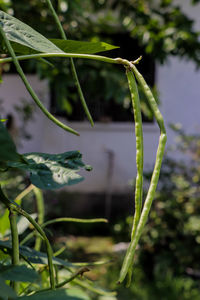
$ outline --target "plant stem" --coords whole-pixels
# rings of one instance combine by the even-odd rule
[[[39,233],[44,241],[46,245],[46,249],[48,258],[49,274],[50,278],[51,289],[55,289],[55,282],[53,266],[53,260],[52,262],[53,254],[52,249],[49,241],[45,233],[39,224],[25,211],[21,208],[15,205],[14,210],[26,218],[34,227]]]
[[[12,246],[12,265],[15,266],[19,264],[19,240],[17,226],[17,214],[14,209],[14,205],[11,204],[9,208],[9,216],[11,232]],[[19,286],[18,282],[14,281],[12,283],[11,281],[11,286],[12,286],[16,293],[18,293],[18,286]]]
[[[18,61],[18,59],[12,47],[3,30],[1,24],[0,27],[0,32],[10,55],[11,55],[13,63],[15,64],[16,69],[22,80],[27,90],[37,105],[47,117],[57,125],[63,129],[67,131],[76,135],[79,135],[79,133],[64,124],[54,117],[44,106],[41,102],[36,94],[32,88],[25,75]]]
[[[52,257],[53,259],[53,254],[50,243],[45,233],[39,224],[25,211],[19,206],[17,204],[13,204],[4,194],[0,186],[0,201],[6,205],[6,207],[10,210],[12,207],[12,212],[15,212],[25,217],[34,227],[39,233],[42,237],[46,245],[47,255],[48,259],[49,273],[50,279],[51,289],[55,289],[55,280],[54,275],[53,264]]]
[[[18,195],[17,196],[14,200],[14,201],[18,201],[22,199],[29,193],[33,190],[34,186],[35,185],[30,184],[29,186]]]
[[[42,191],[36,187],[35,186],[33,190],[36,198],[37,207],[38,217],[37,223],[41,226],[43,224],[44,220],[44,201]],[[33,248],[37,251],[40,251],[42,240],[40,235],[37,235],[36,238],[35,243],[35,247]]]
[[[80,84],[76,70],[74,62],[72,58],[70,58],[70,62],[72,71],[72,74],[74,78],[77,89],[81,102],[82,105],[86,115],[92,127],[94,126],[94,123],[92,117],[90,113],[84,97]],[[60,21],[56,12],[51,2],[51,0],[46,0],[48,6],[50,10],[51,11],[58,29],[60,32],[62,39],[67,40],[67,38]]]
[[[36,53],[38,54],[33,54],[16,56],[17,60],[20,60],[37,59],[41,57],[45,58],[52,57],[58,57],[71,58],[69,57],[76,58],[80,58],[93,60],[105,62],[105,63],[120,64],[130,66],[130,62],[127,60],[118,59],[118,58],[115,59],[103,56],[97,55],[86,54],[68,53]],[[2,58],[0,59],[0,63],[4,63],[11,62],[13,61],[12,57],[8,57],[10,58]]]

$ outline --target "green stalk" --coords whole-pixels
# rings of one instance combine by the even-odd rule
[[[50,279],[51,289],[55,289],[55,283],[53,265],[52,259],[53,257],[53,253],[48,238],[47,238],[45,233],[39,224],[25,211],[19,206],[16,204],[13,205],[12,201],[9,200],[4,194],[0,185],[0,200],[9,210],[12,209],[12,212],[15,212],[25,217],[34,227],[39,233],[42,237],[46,245],[47,255],[48,259],[49,273]]]
[[[80,58],[93,60],[105,62],[105,63],[120,64],[128,66],[130,66],[130,62],[126,60],[119,59],[115,59],[103,56],[97,55],[86,54],[70,53],[36,53],[38,54],[33,54],[16,56],[16,59],[20,61],[21,60],[36,59],[41,58],[58,57],[71,58],[69,57],[76,58]],[[6,63],[14,61],[12,57],[7,57],[9,58],[2,58],[0,59],[0,63]]]
[[[12,60],[15,65],[16,69],[22,80],[27,90],[37,105],[48,118],[57,125],[63,129],[67,131],[76,135],[79,135],[79,133],[64,124],[54,117],[44,106],[41,102],[36,94],[32,88],[25,75],[18,61],[18,59],[12,47],[3,30],[1,24],[0,27],[0,32],[10,55],[12,58]]]
[[[11,232],[12,246],[12,265],[14,266],[19,265],[19,239],[17,227],[17,214],[14,209],[14,206],[11,204],[9,208],[9,216]],[[18,289],[19,285],[18,282],[14,281],[10,283],[16,293],[18,293]]]
[[[84,97],[80,84],[76,70],[74,62],[72,58],[70,58],[70,62],[72,71],[72,75],[73,75],[78,92],[81,102],[82,105],[86,115],[92,127],[94,126],[94,123],[92,117],[90,113]],[[56,24],[61,35],[62,39],[67,40],[67,38],[60,21],[56,12],[51,2],[51,0],[46,0],[48,6],[54,18]]]
[[[17,212],[23,216],[31,223],[41,236],[44,241],[45,242],[48,259],[49,273],[50,279],[51,289],[55,289],[55,280],[54,276],[53,263],[52,258],[53,260],[53,254],[51,246],[49,241],[45,233],[39,224],[25,211],[21,208],[17,206],[16,205],[13,209]]]
[[[42,191],[36,187],[35,186],[33,190],[36,198],[37,209],[38,217],[37,223],[41,226],[43,224],[44,220],[44,201]],[[40,251],[42,240],[40,235],[37,235],[36,238],[35,243],[35,247],[33,248],[37,251]]]

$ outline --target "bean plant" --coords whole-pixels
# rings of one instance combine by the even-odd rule
[[[102,291],[86,281],[77,278],[89,270],[90,265],[94,266],[105,262],[87,263],[70,263],[55,257],[44,227],[56,222],[80,222],[85,223],[108,222],[104,219],[85,219],[61,218],[44,222],[44,210],[41,190],[48,190],[60,188],[66,185],[76,184],[84,178],[78,174],[80,168],[85,168],[88,172],[92,168],[83,162],[81,153],[77,150],[58,154],[38,153],[31,153],[19,154],[13,141],[3,124],[5,120],[1,118],[0,129],[1,150],[0,163],[1,172],[18,169],[23,170],[30,173],[31,185],[24,190],[16,199],[10,199],[7,195],[3,185],[0,188],[0,200],[7,210],[6,218],[9,218],[11,239],[0,239],[0,248],[5,257],[11,257],[11,262],[7,259],[1,259],[0,270],[0,283],[1,291],[0,298],[5,299],[82,299],[90,299],[87,295],[74,288],[61,288],[70,282],[102,295],[112,295],[112,292]],[[117,47],[103,42],[85,42],[68,40],[58,17],[50,0],[46,0],[47,7],[53,15],[61,39],[48,39],[23,22],[0,10],[1,53],[6,54],[0,60],[0,64],[13,63],[27,90],[41,111],[53,122],[64,130],[72,134],[79,135],[79,133],[56,118],[48,111],[31,86],[21,66],[19,61],[34,59],[53,66],[51,59],[58,57],[70,60],[74,81],[81,104],[90,123],[94,125],[81,88],[73,59],[88,59],[122,66],[125,70],[132,101],[135,124],[137,174],[135,192],[135,212],[129,246],[125,256],[119,277],[118,283],[122,283],[128,274],[128,283],[131,282],[135,251],[148,217],[158,182],[166,141],[166,132],[163,119],[153,95],[145,80],[136,67],[142,58],[142,56],[132,62],[122,58],[112,58],[105,56],[97,55],[98,52],[111,50]],[[137,85],[139,85],[145,95],[160,129],[160,136],[154,169],[146,199],[143,202],[143,130],[139,95]],[[34,192],[37,200],[38,214],[37,220],[21,207],[19,200],[32,191]],[[20,241],[17,223],[18,216],[24,216],[35,230]],[[38,276],[35,270],[42,274],[46,272],[50,284],[41,285],[38,281]],[[59,275],[59,266],[65,268],[68,277],[61,281]],[[32,236],[36,236],[35,249],[29,248],[26,244]],[[46,253],[41,252],[41,242],[45,245]],[[18,284],[28,280],[29,284]]]

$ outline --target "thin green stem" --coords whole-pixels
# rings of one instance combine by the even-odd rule
[[[44,201],[42,191],[36,187],[35,186],[33,190],[36,198],[37,210],[38,215],[37,222],[40,226],[44,223]],[[35,247],[33,248],[37,251],[40,251],[42,240],[40,235],[37,235],[36,238],[35,243]]]
[[[79,135],[78,132],[67,126],[54,117],[44,106],[41,102],[36,94],[32,88],[25,75],[18,61],[18,59],[12,47],[3,30],[1,24],[0,27],[0,32],[10,55],[12,58],[12,60],[15,65],[16,69],[22,80],[27,90],[37,105],[47,117],[57,125],[63,129],[67,131],[76,135]]]
[[[12,265],[17,266],[15,265],[19,265],[19,239],[17,227],[17,214],[14,209],[14,207],[11,203],[9,210],[9,216],[11,232],[12,246]],[[18,293],[18,289],[19,285],[18,282],[14,281],[12,283],[11,281],[11,286],[12,286],[16,293]]]
[[[6,205],[6,207],[10,210],[12,207],[12,212],[15,212],[25,217],[34,227],[39,233],[42,237],[46,245],[47,255],[48,259],[49,273],[50,279],[51,289],[54,289],[55,287],[55,283],[53,266],[53,262],[52,257],[53,259],[53,253],[48,238],[47,238],[45,233],[39,224],[25,211],[19,206],[15,203],[8,199],[4,194],[0,186],[0,201]]]
[[[90,270],[86,267],[82,267],[66,279],[60,283],[56,285],[56,289],[59,288],[63,287],[65,285],[73,280],[80,275],[82,276],[84,273],[89,271]],[[51,289],[47,288],[45,289],[44,289],[36,291],[36,293],[38,293],[50,290]]]
[[[45,233],[39,224],[25,211],[21,208],[17,206],[15,206],[14,209],[15,211],[23,216],[31,223],[41,236],[45,243],[46,247],[47,255],[48,259],[49,273],[50,279],[51,289],[55,289],[55,282],[53,266],[53,254],[51,246],[49,241]]]
[[[71,58],[69,57],[76,58],[80,58],[93,60],[105,62],[105,63],[120,64],[129,66],[130,63],[126,60],[117,59],[113,59],[108,57],[96,55],[86,54],[68,53],[36,53],[38,54],[33,54],[16,56],[17,60],[20,60],[37,59],[41,57],[44,58],[56,57]],[[14,61],[12,57],[7,57],[9,58],[1,58],[0,60],[0,64],[2,63],[6,63]]]
[[[135,66],[133,65],[131,68],[133,71],[139,84],[140,84],[143,91],[146,96],[150,106],[153,112],[157,122],[160,129],[160,135],[155,164],[150,184],[146,199],[143,208],[139,223],[137,227],[136,233],[127,250],[126,255],[124,259],[119,278],[119,284],[123,281],[126,276],[128,271],[130,270],[130,266],[133,264],[133,260],[136,247],[138,243],[144,227],[147,221],[149,213],[155,194],[159,178],[165,147],[167,138],[166,134],[166,130],[164,124],[164,120],[151,91],[144,79]]]
[[[80,84],[76,70],[74,62],[72,58],[70,58],[70,62],[72,71],[72,75],[73,75],[78,92],[83,108],[88,119],[91,124],[91,126],[94,126],[94,123],[92,117],[90,113],[84,97]],[[46,0],[48,6],[54,18],[56,24],[61,35],[62,39],[67,40],[67,38],[60,21],[56,12],[51,2],[51,0]]]

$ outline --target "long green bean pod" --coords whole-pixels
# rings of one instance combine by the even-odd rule
[[[165,148],[167,138],[166,135],[166,130],[164,125],[164,121],[161,113],[160,112],[156,102],[150,89],[142,76],[133,64],[132,69],[139,84],[140,84],[143,91],[146,96],[150,106],[153,112],[157,122],[160,129],[160,135],[158,147],[157,151],[155,164],[150,184],[146,199],[143,208],[139,223],[137,227],[136,233],[134,238],[131,242],[126,253],[119,277],[119,283],[121,283],[125,278],[133,261],[135,250],[138,243],[144,227],[147,221],[149,213],[155,194],[158,182],[161,167]]]
[[[12,60],[15,65],[16,69],[22,80],[27,90],[37,105],[47,117],[57,125],[63,129],[67,131],[76,135],[79,135],[79,133],[64,124],[54,117],[44,106],[41,102],[36,94],[32,88],[25,75],[20,65],[13,49],[3,30],[1,24],[0,26],[0,32],[10,55],[12,58]]]
[[[43,229],[44,228],[49,225],[52,224],[60,222],[68,222],[85,223],[97,223],[99,222],[108,223],[108,220],[103,218],[89,219],[72,218],[68,217],[64,217],[62,218],[58,218],[47,221],[44,223],[40,225]],[[20,242],[20,245],[23,245],[35,235],[35,233],[36,232],[32,231]]]
[[[144,157],[143,150],[143,136],[142,121],[140,103],[138,91],[136,82],[133,74],[131,70],[132,69],[127,68],[126,70],[127,80],[128,78],[128,83],[131,95],[135,124],[136,148],[136,157],[137,175],[136,179],[135,196],[135,212],[132,231],[131,236],[131,241],[134,237],[139,220],[141,212],[142,205],[143,183],[143,155]]]
[[[70,58],[70,62],[71,66],[72,74],[74,78],[77,89],[81,102],[82,105],[86,115],[92,127],[94,124],[92,117],[90,113],[84,97],[80,84],[76,70],[74,62],[72,58]],[[50,10],[51,11],[58,29],[60,32],[62,39],[67,40],[67,37],[64,31],[57,14],[51,2],[51,0],[46,0],[48,6]]]

